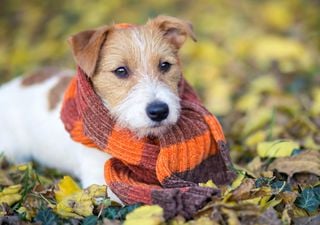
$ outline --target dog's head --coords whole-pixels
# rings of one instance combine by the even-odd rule
[[[148,135],[156,135],[164,131],[165,128],[177,122],[180,114],[180,101],[178,93],[178,84],[181,77],[181,67],[178,55],[178,51],[185,41],[188,36],[195,40],[191,24],[187,22],[173,17],[165,16],[159,16],[154,19],[148,21],[145,25],[135,26],[124,24],[102,27],[97,29],[81,32],[69,38],[69,42],[72,48],[73,54],[76,62],[86,74],[90,77],[96,92],[101,98],[112,115],[120,126],[130,129],[140,137]]]

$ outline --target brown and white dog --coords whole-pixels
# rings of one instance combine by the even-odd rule
[[[140,26],[133,26],[128,29],[118,29],[116,25],[103,27],[78,33],[70,38],[69,40],[75,60],[90,78],[96,91],[118,124],[133,131],[139,137],[164,132],[166,127],[177,122],[180,111],[180,106],[178,92],[178,84],[181,73],[181,67],[178,55],[178,51],[188,36],[195,40],[191,24],[185,21],[170,16],[159,16]],[[11,161],[22,162],[33,159],[44,165],[62,170],[79,177],[83,186],[87,186],[94,183],[99,184],[105,184],[103,170],[105,161],[112,156],[105,153],[93,150],[71,140],[60,119],[60,111],[63,93],[73,73],[72,71],[60,71],[50,68],[37,71],[30,76],[18,78],[0,87],[0,126],[0,149]]]

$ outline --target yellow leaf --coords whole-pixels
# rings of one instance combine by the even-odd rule
[[[273,207],[281,203],[282,201],[282,199],[272,199],[272,200],[265,202],[264,201],[262,205],[260,201],[260,205],[265,209],[269,209],[267,208]],[[268,197],[270,197],[269,195]]]
[[[256,130],[264,126],[271,120],[272,116],[272,110],[273,109],[264,107],[265,108],[260,108],[250,112],[246,117],[246,122],[243,129],[242,134],[243,137],[247,136],[247,135]]]
[[[214,189],[218,188],[215,183],[211,180],[207,181],[209,182],[204,183],[200,183],[199,186],[204,187],[209,187]]]
[[[235,211],[228,209],[224,208],[223,207],[222,212],[227,215],[228,218],[227,219],[229,225],[241,225],[240,221],[239,220]]]
[[[186,225],[218,225],[218,223],[217,223],[208,217],[200,217],[200,218],[195,220],[189,221],[190,222],[183,224]]]
[[[263,75],[258,77],[251,82],[250,87],[250,91],[251,93],[256,95],[259,93],[279,93],[280,89],[279,84],[275,77],[269,74],[270,75]]]
[[[284,224],[291,224],[291,220],[292,220],[290,215],[289,214],[288,209],[284,209],[284,211],[282,213],[281,220],[283,223]]]
[[[271,27],[281,31],[290,28],[294,18],[294,15],[292,11],[284,2],[280,1],[269,1],[265,4],[261,4],[261,18],[263,19],[264,23],[270,26]]]
[[[68,196],[63,199],[57,204],[56,209],[57,214],[65,218],[72,217],[77,218],[81,218],[86,217],[92,215],[92,211],[94,207],[90,196],[89,195],[82,192],[78,192],[70,196]]]
[[[77,184],[70,176],[64,176],[64,177],[58,184],[58,189],[59,190],[55,191],[55,197],[58,203],[62,201],[65,197],[69,196],[79,191],[81,191],[80,187]]]
[[[55,210],[57,214],[64,218],[72,217],[77,218],[81,218],[86,217],[92,215],[92,213],[94,206],[100,203],[105,199],[106,191],[106,186],[92,185],[91,186],[83,190],[76,191],[72,194],[68,195],[63,195],[61,201],[59,201],[57,205]]]
[[[312,95],[313,99],[313,103],[310,110],[311,114],[315,116],[320,115],[320,88],[316,88],[315,90],[314,88]]]
[[[247,199],[242,201],[242,203],[247,204],[251,204],[258,205],[261,200],[262,197],[257,197],[255,198]]]
[[[300,208],[295,206],[296,205],[292,205],[293,218],[294,217],[306,217],[310,216],[307,212],[306,210]]]
[[[21,207],[16,211],[20,214],[24,214],[24,216],[27,220],[31,220],[35,215],[33,211],[31,210],[32,211],[28,211],[26,207],[23,206]]]
[[[152,205],[154,206],[142,206],[136,209],[132,212],[127,215],[126,218],[126,222],[125,220],[124,225],[159,225],[163,223],[164,221],[163,214],[163,210],[160,206],[156,205]]]
[[[308,136],[304,139],[304,146],[306,149],[315,150],[320,150],[320,144],[316,143],[314,139],[315,138],[310,135]]]
[[[219,78],[220,79],[216,79],[213,83],[208,83],[209,86],[205,94],[205,103],[209,110],[215,114],[218,115],[225,115],[230,112],[232,108],[231,103],[231,97],[233,90],[233,88],[232,83],[225,79]]]
[[[236,179],[232,182],[231,187],[232,190],[240,186],[242,182],[245,177],[245,173],[244,172],[240,172],[242,173],[239,173]]]
[[[259,39],[257,38],[254,44],[253,53],[252,57],[260,64],[264,66],[269,65],[272,61],[277,60],[279,63],[280,70],[286,72],[290,72],[300,67],[305,68],[309,67],[312,63],[312,59],[311,55],[307,51],[301,43],[292,39],[283,38],[275,36],[264,36]]]
[[[268,157],[270,158],[275,157],[283,157],[290,156],[294,150],[299,148],[299,144],[293,141],[277,140],[278,141],[266,142],[262,142],[258,144],[257,149],[258,154],[261,158]]]
[[[20,193],[19,193],[22,187],[20,184],[18,185],[14,185],[4,188],[0,193],[0,204],[2,203],[6,203],[10,206],[19,201],[22,197]]]
[[[245,141],[245,145],[249,147],[254,147],[259,143],[265,140],[266,140],[267,136],[267,135],[266,131],[262,130],[260,130],[256,132],[247,137]]]
[[[248,93],[242,96],[241,97],[237,102],[235,106],[235,110],[236,109],[240,111],[247,112],[245,111],[250,111],[257,108],[259,103],[261,100],[261,96],[255,93],[249,92]]]

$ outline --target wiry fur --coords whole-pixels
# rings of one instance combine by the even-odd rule
[[[128,29],[119,29],[115,27],[104,27],[79,33],[71,37],[69,41],[76,62],[86,73],[90,78],[96,91],[112,114],[120,126],[131,129],[137,136],[154,135],[164,132],[167,127],[175,123],[179,119],[180,106],[178,94],[178,84],[181,74],[181,68],[177,53],[188,35],[195,39],[190,24],[176,18],[161,16],[149,21],[146,25],[132,27]],[[50,91],[62,77],[58,74],[40,83],[25,87],[21,85],[21,78],[16,79],[0,87],[0,103],[1,107],[0,114],[0,148],[10,160],[18,163],[33,159],[47,166],[56,168],[79,177],[84,187],[94,183],[99,184],[104,184],[103,168],[105,161],[112,156],[105,153],[85,147],[71,140],[64,128],[60,118],[61,101],[57,104],[57,108],[49,110],[48,95]],[[169,114],[167,118],[159,123],[150,120],[146,114],[146,108],[148,104],[156,100],[164,102],[169,106]],[[113,71],[122,66],[128,68],[130,73],[128,78],[123,79],[116,77]],[[168,62],[173,65],[168,72],[162,73],[159,69],[159,62]],[[118,199],[109,190],[112,199]]]
[[[178,119],[180,113],[180,109],[179,98],[176,94],[172,92],[168,86],[163,83],[159,81],[150,79],[149,77],[145,76],[144,78],[140,79],[138,83],[132,88],[125,99],[116,106],[112,108],[110,112],[114,116],[118,123],[121,127],[128,128],[134,132],[138,137],[142,137],[148,135],[157,135],[164,131],[167,127],[176,123]],[[169,114],[167,118],[159,123],[153,121],[147,116],[146,112],[146,108],[148,104],[155,101],[160,101],[168,104],[169,108]]]

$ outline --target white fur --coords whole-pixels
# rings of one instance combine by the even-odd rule
[[[147,76],[143,76],[143,77],[131,90],[128,94],[126,98],[118,105],[111,110],[111,114],[116,118],[118,124],[122,127],[128,128],[134,132],[138,137],[142,137],[148,135],[156,135],[163,131],[171,125],[176,123],[180,114],[180,100],[178,96],[174,93],[171,90],[167,85],[155,79],[153,79]],[[169,113],[167,118],[159,123],[151,120],[147,115],[146,111],[147,105],[154,101],[161,101],[167,104],[169,108]]]
[[[0,152],[3,152],[9,160],[18,163],[24,162],[33,159],[48,167],[52,167],[71,174],[79,178],[83,186],[86,187],[92,184],[105,184],[104,175],[104,164],[111,156],[95,149],[91,149],[73,141],[65,130],[63,124],[60,119],[60,112],[61,104],[53,111],[48,111],[48,92],[58,81],[61,74],[66,74],[66,70],[64,72],[53,77],[42,83],[26,87],[21,86],[21,78],[17,78],[6,84],[0,87]],[[109,196],[114,200],[121,201],[108,189]]]

